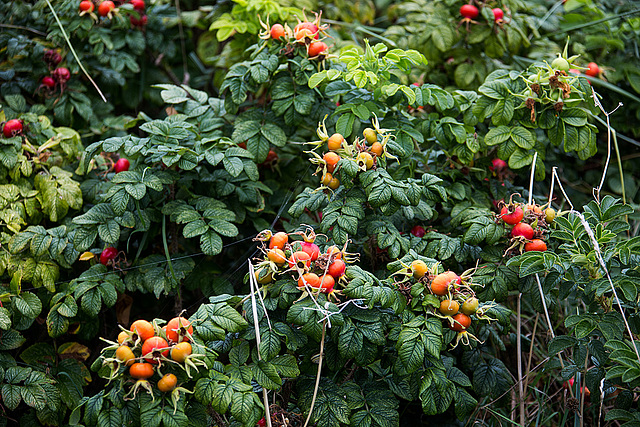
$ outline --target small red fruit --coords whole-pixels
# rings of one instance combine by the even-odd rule
[[[525,252],[534,251],[545,251],[547,250],[547,246],[545,242],[543,240],[539,239],[535,239],[530,242],[525,244]]]
[[[311,264],[311,256],[307,252],[301,251],[295,251],[291,256],[288,262],[289,268],[295,268],[296,266],[301,269],[308,269]]]
[[[147,25],[148,20],[147,15],[142,15],[139,19],[134,16],[135,15],[130,15],[130,22],[133,26],[138,27],[142,27]]]
[[[114,168],[115,172],[117,173],[129,170],[130,164],[129,160],[125,158],[121,158],[115,163]]]
[[[497,22],[502,21],[502,20],[504,16],[504,12],[499,8],[493,8],[492,11],[494,16],[494,20]]]
[[[410,230],[411,234],[417,237],[422,238],[426,233],[425,229],[421,226],[420,225],[416,225]]]
[[[294,35],[296,40],[300,41],[308,37],[308,38],[319,39],[319,31],[318,27],[314,24],[310,22],[305,21],[298,24],[294,29]]]
[[[524,214],[523,210],[520,206],[516,206],[511,212],[508,206],[504,206],[501,210],[500,216],[506,224],[514,225],[522,221]]]
[[[116,248],[112,247],[106,247],[102,252],[100,256],[100,260],[101,264],[106,265],[107,265],[109,261],[115,259],[115,256],[116,258],[118,252]]]
[[[303,290],[305,289],[305,284],[313,289],[320,288],[321,280],[317,274],[313,273],[307,273],[301,276],[298,280],[298,289]]]
[[[134,10],[139,11],[143,11],[145,8],[145,4],[144,0],[130,0],[130,2],[133,6]]]
[[[442,296],[447,295],[449,292],[452,284],[461,284],[461,278],[455,273],[451,271],[447,271],[437,275],[432,281],[431,286],[431,290],[435,295]]]
[[[23,129],[23,125],[21,120],[15,119],[11,119],[13,120],[8,120],[5,124],[3,128],[3,135],[7,138],[17,135],[21,134]]]
[[[337,279],[338,278],[345,274],[346,268],[346,264],[341,259],[337,259],[329,266],[328,271],[328,273],[332,276]]]
[[[161,337],[154,336],[144,341],[141,351],[142,351],[142,356],[146,356],[145,359],[149,359],[148,362],[154,364],[158,362],[154,359],[160,358],[161,355],[165,357],[169,357],[169,346],[166,340]]]
[[[79,8],[81,12],[87,12],[89,13],[94,11],[95,7],[95,6],[92,1],[86,0],[84,0],[80,2]]]
[[[46,51],[44,54],[44,61],[48,63],[51,67],[56,66],[62,61],[62,58],[58,51],[54,49],[53,49]]]
[[[526,239],[529,240],[533,238],[534,232],[533,228],[529,224],[523,223],[517,223],[513,228],[511,232],[512,237],[522,236]]]
[[[316,57],[320,55],[325,53],[325,52],[328,48],[327,44],[321,41],[316,41],[318,42],[313,42],[309,44],[308,49],[308,53],[309,57]]]
[[[107,16],[109,13],[115,9],[115,5],[113,1],[109,0],[104,0],[106,1],[102,1],[98,7],[98,13],[103,17]]]
[[[270,31],[270,35],[272,39],[278,39],[285,36],[285,30],[282,24],[275,24],[271,27]]]
[[[321,292],[326,293],[331,293],[335,284],[335,280],[334,277],[329,274],[325,274],[327,275],[322,276],[320,282],[320,288]]]
[[[490,170],[497,170],[499,171],[504,169],[507,168],[507,162],[501,159],[497,158],[496,158],[492,160],[492,166],[489,167]]]
[[[258,421],[256,425],[258,427],[266,427],[267,425],[266,419],[264,417]]]
[[[139,362],[133,364],[129,369],[129,374],[135,379],[147,379],[153,376],[154,372],[153,366],[148,363]]]
[[[588,68],[585,72],[585,74],[592,77],[596,77],[599,75],[600,71],[599,67],[595,62],[591,62],[588,64]]]
[[[319,255],[320,250],[318,246],[314,243],[310,242],[303,242],[301,243],[302,251],[303,251],[307,253],[310,257],[312,261],[316,261]]]
[[[261,164],[266,165],[267,165],[271,164],[278,159],[278,155],[274,150],[270,150],[267,155],[264,162]]]
[[[57,81],[61,83],[66,83],[70,78],[71,77],[70,72],[67,68],[63,67],[60,67],[55,69],[52,73],[53,78]]]
[[[53,78],[49,76],[45,76],[42,80],[42,85],[48,88],[52,88],[55,86],[55,82]]]
[[[479,13],[479,11],[477,7],[473,5],[467,4],[463,5],[460,9],[460,14],[465,18],[469,19],[473,19],[477,17]]]
[[[288,234],[284,232],[276,232],[271,238],[269,244],[269,248],[272,249],[279,249],[284,250],[286,243],[287,245],[288,239]]]
[[[450,329],[456,332],[461,332],[465,330],[470,326],[471,322],[471,318],[467,315],[463,313],[459,313],[452,317],[455,322],[452,326],[451,324],[448,325]]]
[[[177,317],[172,319],[167,323],[165,332],[168,340],[172,342],[184,342],[189,341],[190,337],[193,333],[193,328],[188,320],[182,317]]]

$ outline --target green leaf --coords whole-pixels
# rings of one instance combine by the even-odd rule
[[[511,138],[515,143],[519,147],[526,150],[533,149],[536,141],[535,136],[532,132],[527,129],[519,126],[511,128],[510,133]]]
[[[340,115],[336,124],[336,132],[340,133],[346,138],[352,134],[353,130],[353,126],[355,122],[356,116],[350,113],[345,113]]]
[[[15,297],[12,301],[12,303],[19,312],[26,317],[31,319],[35,319],[40,313],[42,309],[42,304],[39,298],[34,294],[30,292],[22,292],[19,296]]]
[[[118,223],[114,220],[108,220],[107,222],[98,226],[98,234],[102,240],[109,244],[117,244],[120,237],[120,227]]]
[[[263,361],[265,360],[260,360],[252,366],[252,372],[257,383],[263,387],[268,389],[275,390],[279,388],[282,384],[282,380],[279,376],[274,365],[269,362]]]
[[[577,341],[574,337],[568,336],[557,336],[550,341],[548,346],[548,350],[550,357],[558,353],[567,348],[571,347],[577,343]]]
[[[20,347],[25,343],[26,339],[17,331],[13,329],[11,329],[2,332],[2,340],[0,340],[0,351],[7,351],[16,349]]]
[[[265,138],[272,144],[279,147],[282,147],[286,144],[287,140],[285,132],[278,126],[272,123],[265,123],[260,131]]]
[[[223,161],[223,165],[226,170],[230,175],[234,177],[238,177],[244,168],[242,160],[236,157],[224,157]]]
[[[519,169],[531,165],[533,159],[533,155],[519,148],[517,148],[509,158],[508,164],[510,168],[515,169]]]
[[[260,402],[255,393],[251,392],[245,393],[234,393],[230,411],[233,416],[245,425],[250,425],[256,422],[259,418],[257,414],[261,413],[262,409]]]
[[[49,313],[47,317],[47,329],[50,336],[54,338],[62,335],[68,330],[69,322],[67,317],[63,316],[56,310],[52,309]]]
[[[196,220],[186,224],[183,230],[183,234],[185,238],[191,238],[199,236],[209,231],[209,226],[201,219]]]
[[[200,246],[203,252],[208,255],[216,255],[222,251],[223,243],[221,238],[216,232],[210,229],[200,236]]]
[[[270,361],[275,368],[279,375],[284,376],[282,377],[296,378],[300,375],[300,371],[297,364],[296,360],[294,356],[290,354],[286,354],[276,357]]]
[[[261,356],[266,360],[270,360],[276,356],[280,351],[281,347],[280,338],[278,334],[272,330],[268,329],[261,333],[261,339],[259,347],[259,351]]]

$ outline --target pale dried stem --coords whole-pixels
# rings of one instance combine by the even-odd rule
[[[249,277],[250,286],[252,309],[256,339],[258,360],[262,360],[261,357],[259,347],[261,340],[258,315],[257,312],[257,305],[255,297],[255,293],[259,293],[259,288],[253,265],[249,258],[250,279]],[[272,427],[270,413],[267,390],[263,386],[262,391],[265,410],[265,418],[268,427]],[[267,313],[265,308],[264,313],[268,319]]]

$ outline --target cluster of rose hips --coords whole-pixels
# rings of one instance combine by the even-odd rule
[[[466,272],[460,276],[452,271],[446,271],[438,274],[438,263],[434,264],[431,268],[422,260],[413,260],[410,266],[393,274],[402,278],[394,282],[401,291],[411,291],[412,279],[424,286],[424,294],[432,300],[434,295],[437,299],[439,306],[432,302],[429,303],[433,308],[432,314],[442,319],[445,326],[458,333],[455,346],[460,342],[469,345],[469,339],[477,339],[466,330],[471,326],[473,316],[480,320],[494,320],[487,316],[484,308],[479,309],[479,301],[472,287],[472,277]],[[410,282],[409,287],[404,283]]]
[[[50,75],[43,77],[40,84],[39,90],[45,90],[50,93],[57,87],[63,90],[71,76],[70,71],[65,67],[58,67],[63,58],[58,51],[54,49],[45,51],[43,58],[50,70]]]
[[[315,150],[326,145],[328,151],[321,156],[312,150],[307,153],[314,155],[310,161],[319,166],[315,174],[321,173],[321,183],[323,187],[332,190],[338,189],[340,185],[339,179],[334,175],[338,167],[338,162],[343,159],[350,159],[354,161],[362,172],[377,167],[378,160],[385,155],[390,156],[385,149],[390,137],[386,129],[380,129],[377,120],[373,119],[374,128],[367,128],[363,130],[363,139],[357,138],[350,145],[339,132],[328,137],[324,123],[320,124],[317,131],[320,141],[309,143],[317,146]]]
[[[324,39],[328,25],[320,25],[320,15],[316,13],[316,19],[312,22],[305,20],[297,24],[292,31],[287,24],[284,25],[277,23],[271,26],[263,24],[265,31],[261,33],[261,38],[266,39],[271,39],[279,41],[283,41],[290,45],[294,43],[305,46],[309,57],[313,59],[317,58],[321,60],[326,57],[328,49],[328,45],[320,39],[321,33]]]
[[[556,214],[555,210],[549,207],[544,210],[541,206],[535,204],[527,205],[510,201],[510,203],[502,205],[498,219],[505,224],[513,226],[509,232],[511,240],[511,245],[507,252],[516,249],[519,253],[533,251],[547,251],[547,246],[544,240],[544,236],[548,229],[548,225],[552,223],[555,218]]]
[[[134,13],[129,16],[130,22],[134,27],[142,28],[147,24],[148,20],[147,16],[144,14],[145,6],[144,0],[128,0],[127,3],[130,3],[133,7]],[[111,19],[116,14],[120,12],[113,0],[103,0],[98,3],[98,15],[101,17]],[[79,12],[80,16],[88,15],[97,21],[98,17],[94,12],[96,8],[96,4],[91,0],[82,0],[79,5]],[[117,4],[122,2],[116,0]]]
[[[138,320],[132,323],[128,330],[122,328],[116,342],[104,340],[111,345],[102,350],[102,365],[110,367],[110,373],[107,378],[111,381],[116,378],[128,379],[125,373],[136,382],[125,397],[133,399],[141,387],[153,396],[153,385],[149,380],[156,374],[159,378],[155,386],[160,392],[171,393],[175,403],[179,397],[179,391],[191,393],[190,391],[178,386],[178,377],[173,373],[169,372],[163,373],[163,369],[171,370],[178,368],[184,371],[187,377],[191,378],[191,370],[198,371],[198,366],[207,366],[200,358],[202,354],[193,354],[192,339],[193,327],[189,321],[182,317],[174,317],[161,329],[154,320],[153,324],[145,320]],[[109,357],[104,356],[111,353]]]
[[[347,264],[355,260],[354,254],[350,254],[336,246],[328,246],[323,252],[315,242],[317,236],[310,226],[304,231],[291,233],[279,232],[273,234],[269,229],[259,233],[255,240],[263,242],[262,250],[264,254],[264,258],[260,260],[255,269],[255,275],[258,283],[264,285],[271,283],[278,274],[292,274],[297,281],[299,289],[308,293],[319,292],[332,295],[338,292],[335,288],[336,284],[342,281],[346,283],[345,273]],[[301,236],[302,240],[290,241],[290,234],[294,236]]]
[[[463,18],[460,24],[464,23],[468,28],[471,23],[477,24],[477,22],[473,20],[479,16],[480,10],[475,5],[471,4],[466,4],[460,7],[460,14]],[[504,11],[499,8],[493,8],[492,12],[494,19],[495,25],[502,26],[504,22]]]

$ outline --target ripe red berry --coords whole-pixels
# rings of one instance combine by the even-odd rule
[[[139,11],[143,11],[145,8],[145,4],[144,0],[130,0],[130,2],[133,6],[134,10]]]
[[[588,64],[588,68],[585,72],[585,74],[592,77],[596,77],[599,75],[600,71],[599,67],[595,62],[591,62]]]
[[[308,37],[316,39],[320,38],[319,37],[319,28],[314,24],[310,22],[305,21],[298,24],[294,29],[294,35],[297,40],[299,40],[304,37]]]
[[[473,5],[468,4],[464,4],[460,9],[460,14],[465,18],[469,19],[473,19],[477,17],[479,13],[479,11],[477,7]]]
[[[426,233],[425,229],[421,226],[420,225],[416,225],[410,230],[411,234],[415,236],[420,238],[424,236]]]
[[[133,26],[138,27],[143,27],[147,25],[148,20],[147,15],[142,15],[139,19],[132,15],[130,15],[130,21]]]
[[[64,67],[60,67],[55,69],[52,73],[53,78],[57,81],[61,83],[66,83],[70,78],[70,73],[68,69]]]
[[[489,167],[490,170],[502,170],[506,168],[507,168],[507,162],[501,159],[497,158],[496,158],[492,160],[492,166]]]
[[[320,55],[326,52],[328,48],[328,47],[325,43],[321,41],[320,41],[309,43],[308,52],[309,57],[315,57]]]
[[[109,0],[104,0],[106,1],[101,2],[99,6],[98,7],[98,13],[103,17],[107,16],[109,13],[115,9],[115,5],[113,1]]]
[[[494,16],[494,20],[497,22],[502,20],[504,16],[504,12],[499,8],[493,8],[492,11]]]
[[[55,86],[55,82],[53,78],[49,76],[46,76],[42,78],[42,85],[49,88],[53,88]]]
[[[525,244],[524,250],[527,252],[532,251],[545,251],[547,250],[547,246],[545,242],[540,239],[535,239],[530,242]]]
[[[270,35],[272,39],[278,39],[285,36],[285,31],[284,27],[280,24],[275,24],[271,27],[270,31]]]
[[[93,12],[95,8],[95,6],[92,1],[86,0],[84,0],[80,2],[79,8],[81,12]]]
[[[524,211],[520,206],[516,206],[511,209],[505,205],[501,210],[500,216],[504,222],[510,225],[514,225],[518,223],[523,219],[524,215]]]
[[[302,251],[307,253],[310,257],[311,261],[313,261],[317,260],[320,251],[318,246],[315,243],[311,242],[302,242],[301,245]]]
[[[5,124],[3,128],[3,135],[8,138],[22,133],[23,127],[22,121],[17,119],[11,119],[13,120],[8,120]]]
[[[533,238],[534,232],[533,228],[529,224],[523,223],[517,223],[513,228],[511,232],[512,237],[522,236],[526,239],[529,240]]]
[[[346,269],[346,265],[345,262],[340,259],[336,259],[329,267],[328,269],[328,273],[332,276],[337,279],[338,278],[345,274]]]
[[[115,163],[114,168],[115,172],[118,173],[124,171],[128,171],[130,166],[130,163],[128,159],[124,158],[121,158]]]
[[[266,427],[267,425],[266,419],[264,417],[258,421],[256,425],[258,427]]]
[[[113,247],[106,247],[102,252],[100,256],[100,260],[101,264],[106,265],[107,265],[109,261],[115,259],[118,253],[117,249]]]
[[[58,51],[54,49],[53,49],[46,51],[44,55],[44,61],[48,63],[51,67],[58,65],[62,60],[62,58]]]

